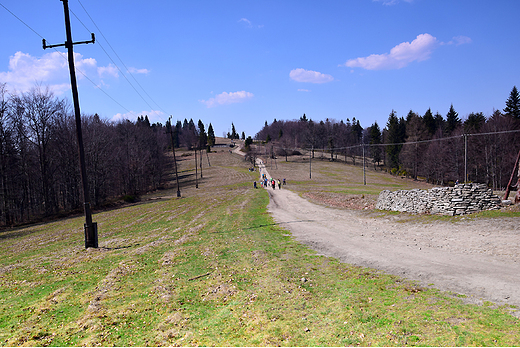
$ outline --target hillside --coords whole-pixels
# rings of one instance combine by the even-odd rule
[[[268,192],[253,188],[252,181],[258,178],[258,172],[250,172],[248,162],[224,148],[208,156],[211,167],[203,161],[203,178],[199,180],[199,189],[195,189],[192,154],[179,152],[182,199],[175,198],[175,186],[143,198],[141,203],[95,214],[93,219],[98,223],[100,248],[84,250],[83,245],[83,217],[77,217],[0,232],[2,251],[0,259],[0,342],[7,346],[23,345],[108,346],[219,345],[261,346],[290,345],[306,346],[371,345],[399,346],[410,345],[477,345],[494,346],[519,345],[519,320],[511,316],[508,308],[468,305],[449,295],[379,271],[340,263],[337,259],[321,256],[293,239],[287,230],[278,225],[267,212]],[[349,166],[318,160],[313,183],[285,171],[289,184],[301,192],[326,187],[338,195],[373,195],[377,189],[340,185],[336,181]],[[386,184],[378,183],[380,188],[416,185],[407,180],[374,173]],[[279,162],[279,170],[285,170]]]

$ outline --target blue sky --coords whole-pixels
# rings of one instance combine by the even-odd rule
[[[496,109],[503,109],[513,85],[520,87],[520,34],[518,27],[519,1],[428,0],[260,1],[201,1],[69,0],[74,41],[90,40],[90,31],[96,34],[97,44],[75,46],[81,108],[83,113],[97,113],[104,118],[116,120],[123,118],[134,120],[140,115],[148,115],[151,121],[164,123],[171,114],[175,120],[186,118],[213,124],[217,137],[228,131],[233,121],[237,130],[253,136],[268,121],[297,119],[304,114],[316,121],[328,118],[338,120],[357,118],[365,128],[377,121],[383,129],[393,108],[402,117],[412,110],[422,115],[428,108],[445,116],[452,104],[463,120],[470,112],[483,112],[487,117]],[[38,84],[50,87],[57,96],[71,99],[65,48],[43,50],[40,35],[50,44],[65,42],[63,4],[58,0],[0,0],[0,28],[2,35],[0,50],[0,83],[6,83],[9,91],[24,92]],[[30,29],[8,12],[6,8],[28,25]]]

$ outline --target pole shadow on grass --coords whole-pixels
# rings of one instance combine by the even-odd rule
[[[112,251],[116,250],[127,249],[140,246],[139,242],[138,244],[120,246],[112,247],[102,246],[104,247],[98,247],[97,250],[102,251]]]

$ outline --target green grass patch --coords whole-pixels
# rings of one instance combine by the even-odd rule
[[[520,217],[520,211],[494,210],[490,210],[488,211],[484,211],[473,214],[469,217],[476,218],[480,218],[478,217],[487,218],[493,218],[514,217]]]
[[[341,345],[416,346],[514,346],[520,345],[520,321],[508,314],[508,309],[469,305],[436,290],[422,288],[411,282],[373,270],[342,264],[337,259],[323,257],[293,240],[267,213],[268,194],[265,190],[253,189],[246,174],[234,184],[207,187],[190,197],[154,201],[94,215],[99,227],[100,248],[84,250],[83,245],[83,218],[73,218],[41,225],[0,232],[2,251],[0,257],[0,344],[6,346],[172,346],[337,346]]]

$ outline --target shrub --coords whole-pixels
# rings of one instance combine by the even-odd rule
[[[134,195],[124,195],[122,199],[124,199],[122,200],[128,203],[134,203],[138,201],[138,197]]]

